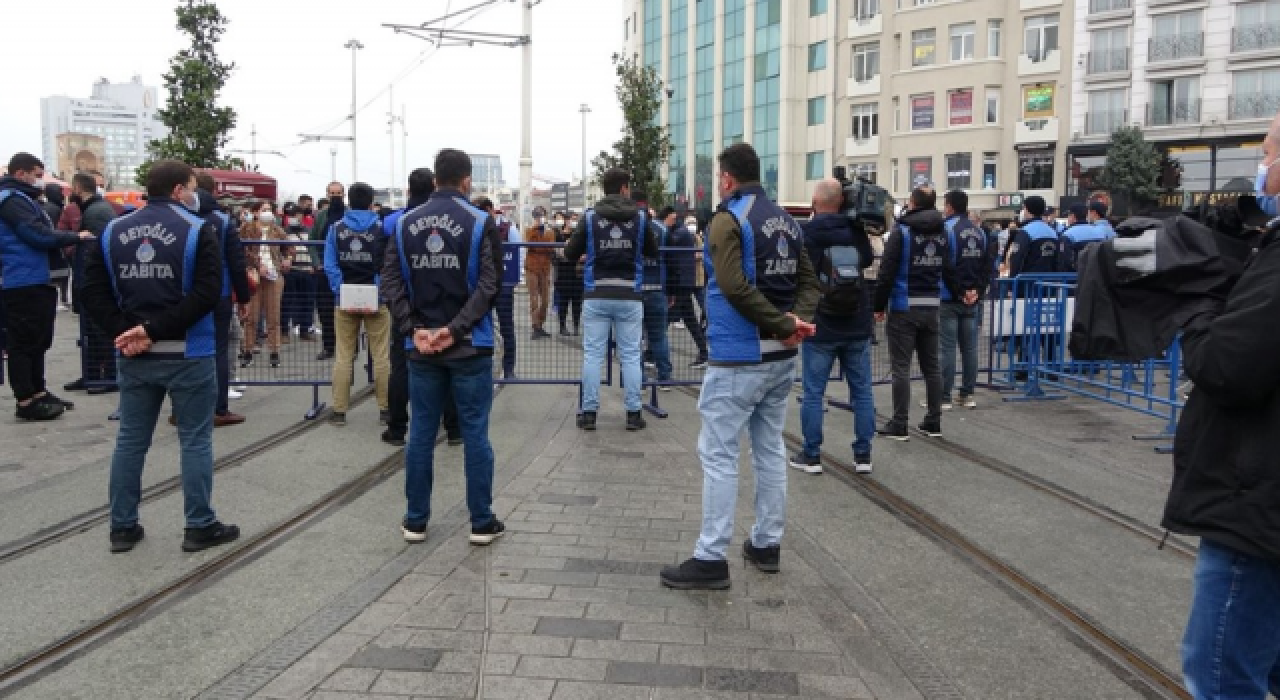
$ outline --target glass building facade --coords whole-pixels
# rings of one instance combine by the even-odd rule
[[[667,189],[678,197],[687,196],[686,167],[688,152],[688,139],[687,135],[689,87],[688,56],[688,38],[689,25],[688,8],[689,0],[669,0],[669,40],[667,80],[670,97],[668,104],[668,129],[673,149],[669,162]]]
[[[695,161],[694,206],[700,211],[709,214],[714,196],[711,180],[714,144],[715,24],[715,3],[708,0],[696,3],[695,45],[695,114],[694,130],[695,142]]]
[[[745,68],[746,0],[724,0],[723,90],[721,146],[727,146],[744,140]]]
[[[776,199],[778,195],[778,184],[781,74],[781,22],[782,0],[756,0],[755,15],[755,52],[753,64],[753,126],[752,143],[760,158],[763,183],[770,197]]]
[[[643,65],[661,73],[662,69],[662,0],[644,0],[644,34]]]

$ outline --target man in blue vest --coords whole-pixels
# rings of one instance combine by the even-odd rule
[[[1058,235],[1043,219],[1046,206],[1045,200],[1038,196],[1029,196],[1023,202],[1023,222],[1017,233],[1009,243],[1006,256],[1008,261],[1009,277],[1015,277],[1028,273],[1050,273],[1058,271]]]
[[[632,431],[647,427],[642,415],[641,391],[642,387],[641,331],[644,313],[643,305],[644,259],[659,256],[656,227],[646,212],[641,211],[631,198],[630,173],[615,167],[605,172],[601,182],[605,195],[593,209],[587,210],[566,246],[564,255],[573,261],[585,255],[584,280],[582,402],[576,425],[582,430],[595,431],[599,399],[600,376],[611,329],[617,346],[625,395],[626,429]]]
[[[408,543],[424,542],[430,515],[435,441],[444,405],[451,391],[458,410],[464,444],[464,463],[472,545],[488,545],[506,531],[491,509],[494,456],[488,434],[493,392],[493,327],[490,313],[499,290],[501,246],[492,217],[469,203],[472,169],[471,158],[461,150],[443,149],[434,160],[437,189],[427,202],[400,217],[386,254],[382,277],[383,290],[398,329],[409,338],[410,391],[412,408],[406,462],[407,509],[401,532]]]
[[[1091,224],[1087,221],[1088,213],[1084,204],[1075,204],[1070,209],[1066,229],[1061,235],[1059,241],[1059,270],[1063,272],[1076,272],[1076,261],[1079,254],[1091,244],[1108,240],[1106,232]]]
[[[956,401],[965,408],[976,408],[975,391],[978,372],[978,336],[982,326],[983,298],[995,268],[998,244],[969,219],[967,193],[954,189],[944,196],[944,223],[959,296],[953,296],[946,284],[940,284],[940,361],[942,376],[942,410],[951,410],[955,382],[957,345],[961,356],[961,385]]]
[[[925,379],[927,414],[918,429],[932,437],[941,437],[941,414],[942,382],[939,362],[940,290],[944,285],[958,298],[942,214],[936,210],[936,193],[927,185],[912,190],[907,211],[898,219],[896,229],[886,242],[877,281],[875,308],[878,320],[884,320],[888,311],[886,334],[890,351],[892,378],[893,416],[880,432],[882,436],[899,441],[908,440],[909,407],[911,399],[911,360],[914,353]]]
[[[177,161],[154,162],[148,174],[146,207],[111,222],[101,237],[101,246],[92,248],[86,261],[85,308],[95,323],[113,337],[120,356],[117,374],[120,387],[120,424],[110,475],[111,551],[129,551],[145,536],[138,515],[143,467],[165,396],[170,397],[178,429],[186,531],[182,549],[191,553],[231,542],[240,537],[237,526],[220,524],[210,503],[213,479],[213,420],[218,388],[215,359],[216,345],[213,312],[221,297],[223,270],[219,236],[214,224],[195,215],[199,207],[195,174],[189,166]]]
[[[819,301],[818,283],[802,243],[803,234],[792,217],[770,200],[760,181],[760,160],[751,145],[738,142],[719,154],[721,204],[710,225],[707,245],[709,367],[705,375],[699,402],[702,424],[698,445],[704,474],[702,528],[691,559],[660,571],[662,585],[678,589],[728,589],[730,582],[727,554],[733,532],[738,490],[739,439],[744,429],[750,434],[756,493],[755,504],[756,522],[743,548],[743,556],[763,573],[780,572],[780,544],[785,525],[787,467],[782,435],[800,342],[814,334],[816,326],[801,319],[813,316]]]
[[[389,346],[389,354],[391,370],[389,378],[388,395],[389,412],[387,426],[381,437],[384,442],[396,446],[404,446],[409,424],[409,379],[407,361],[406,335],[401,333],[393,318],[391,324],[391,336]],[[408,175],[408,200],[406,206],[390,213],[383,221],[384,233],[389,237],[393,236],[399,220],[405,213],[426,204],[435,189],[434,173],[428,168],[417,168]],[[450,431],[451,438],[456,433]],[[446,410],[446,425],[448,419]]]
[[[521,239],[514,223],[496,211],[492,201],[487,197],[476,198],[474,204],[494,218],[499,239],[503,244],[501,285],[495,308],[500,333],[503,345],[503,375],[505,379],[515,379],[516,353],[516,335],[514,323],[514,292],[520,281],[520,247],[508,243],[519,243]],[[560,320],[563,327],[563,313]]]
[[[1090,202],[1087,214],[1088,222],[1102,233],[1104,240],[1110,240],[1116,237],[1115,231],[1107,217],[1108,211],[1108,206],[1104,201],[1098,200]]]
[[[214,313],[214,318],[217,348],[216,365],[218,384],[218,396],[214,420],[215,427],[220,427],[243,424],[245,417],[229,411],[230,367],[228,349],[230,342],[230,328],[235,310],[232,293],[246,305],[251,296],[243,248],[240,241],[237,222],[218,204],[213,194],[216,182],[209,174],[201,174],[197,176],[200,205],[197,215],[214,224],[220,237],[223,263],[223,273],[221,295]]]
[[[658,382],[669,382],[672,377],[672,365],[667,331],[669,302],[666,290],[668,271],[665,253],[660,252],[657,256],[644,258],[643,326],[647,344],[645,365],[656,369]],[[662,210],[654,224],[659,250],[667,245],[668,228],[665,222],[670,218],[674,218],[674,208],[667,206]],[[660,386],[661,390],[670,391],[670,386]]]
[[[50,252],[93,239],[92,233],[63,233],[55,230],[39,200],[43,193],[44,164],[37,158],[24,152],[13,155],[8,165],[8,174],[0,180],[0,274],[4,286],[0,294],[7,316],[8,380],[17,401],[16,416],[21,420],[44,421],[56,419],[73,405],[49,393],[45,379],[45,355],[52,346],[58,299],[57,288],[50,286]]]

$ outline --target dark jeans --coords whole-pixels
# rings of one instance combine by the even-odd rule
[[[583,281],[579,278],[575,277],[562,283],[558,281],[556,289],[558,295],[557,306],[557,312],[562,325],[572,317],[572,327],[576,329],[580,328],[584,294]]]
[[[405,347],[406,337],[397,330],[393,319],[389,357],[391,365],[388,389],[389,412],[388,431],[398,437],[403,437],[407,432],[409,421],[409,378],[407,364],[407,351]]]
[[[310,331],[314,323],[316,302],[315,296],[316,276],[308,271],[291,270],[286,276],[282,304],[281,318],[280,322],[282,331],[286,331],[296,325],[303,332]]]
[[[321,273],[313,276],[314,289],[318,289],[321,293],[314,294],[316,306],[322,328],[322,344],[325,352],[334,353],[336,346],[336,335],[334,315],[336,300],[333,294],[325,293],[329,289],[327,279]]]
[[[450,392],[456,401],[464,443],[464,468],[466,479],[466,497],[472,528],[488,526],[495,517],[492,511],[492,486],[494,467],[494,453],[489,440],[489,422],[493,396],[492,357],[487,355],[458,360],[433,362],[413,361],[409,363],[410,388],[412,415],[405,459],[407,508],[405,522],[410,525],[424,525],[430,521],[435,443],[443,411]]]
[[[79,314],[80,344],[82,360],[82,379],[86,382],[116,382],[116,353],[114,339],[99,329],[82,310]]]
[[[213,313],[215,330],[217,398],[215,413],[219,415],[225,415],[229,413],[228,397],[230,376],[230,361],[228,355],[228,348],[230,341],[230,326],[233,314],[233,306],[230,296],[220,299]]]
[[[962,368],[961,383],[959,394],[962,398],[974,395],[978,373],[978,336],[981,328],[983,301],[971,306],[958,302],[944,302],[940,309],[940,359],[942,371],[942,395],[946,400],[951,398],[955,383],[957,344],[961,356]]]
[[[697,290],[690,288],[680,288],[673,291],[675,300],[670,312],[670,321],[683,321],[686,329],[692,337],[697,349],[699,358],[705,358],[708,352],[705,331],[695,313],[693,301]]]
[[[646,357],[655,364],[658,380],[663,381],[670,380],[672,375],[672,366],[667,335],[667,296],[662,290],[645,291],[643,297],[643,326],[646,337]]]
[[[926,421],[939,421],[941,413],[941,376],[939,362],[939,309],[930,307],[914,307],[904,312],[890,312],[886,328],[886,332],[890,353],[892,376],[893,422],[905,426],[909,418],[909,407],[911,400],[911,363],[913,353],[917,356],[919,365],[925,379],[927,402]]]
[[[52,346],[58,299],[58,291],[49,285],[34,285],[12,289],[0,290],[7,315],[7,344],[9,381],[16,399],[21,403],[45,391],[45,355]]]
[[[502,358],[504,377],[511,377],[515,371],[517,355],[516,329],[514,323],[514,287],[503,286],[500,289],[496,303],[496,314],[503,345]]]

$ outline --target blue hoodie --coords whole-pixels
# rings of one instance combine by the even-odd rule
[[[344,283],[380,285],[380,275],[386,244],[386,237],[380,229],[381,223],[376,212],[365,210],[347,210],[340,222],[329,226],[324,255],[324,268],[333,294],[338,295]]]

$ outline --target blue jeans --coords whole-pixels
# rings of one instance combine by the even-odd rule
[[[756,487],[755,508],[756,521],[750,535],[754,547],[769,547],[779,544],[784,531],[786,503],[786,460],[782,435],[786,420],[787,402],[796,363],[794,358],[756,365],[733,367],[709,367],[706,372],[698,405],[702,421],[698,447],[704,474],[702,529],[693,554],[696,559],[707,561],[725,561],[733,530],[738,490],[739,439],[743,428],[748,429],[752,448],[751,455]]]
[[[582,396],[581,410],[585,412],[598,412],[601,371],[604,362],[611,328],[617,345],[625,396],[624,401],[626,411],[633,412],[642,410],[641,328],[644,314],[642,302],[636,300],[588,299],[584,302],[583,319],[583,347]]]
[[[804,439],[804,454],[813,457],[819,456],[823,438],[823,406],[824,396],[834,363],[839,359],[850,393],[850,402],[854,410],[854,427],[855,439],[852,446],[855,456],[870,456],[872,439],[875,432],[875,412],[872,388],[871,351],[869,338],[837,342],[807,340],[802,347],[804,393],[801,411],[802,430]]]
[[[946,399],[951,399],[955,382],[957,342],[962,360],[962,371],[960,396],[972,396],[975,391],[978,372],[978,335],[982,326],[983,301],[971,306],[958,302],[943,302],[939,311],[940,362],[942,377],[942,396]]]
[[[658,380],[671,380],[672,368],[667,332],[668,301],[664,291],[644,291],[643,310],[643,322],[644,332],[647,339],[648,355],[656,367]]]
[[[492,489],[495,457],[489,438],[489,422],[493,395],[492,356],[487,355],[449,361],[408,361],[411,414],[405,459],[407,511],[404,522],[411,525],[426,525],[430,519],[435,443],[445,405],[451,391],[456,403],[464,446],[464,468],[466,479],[466,499],[473,528],[483,527],[493,522]]]
[[[1183,668],[1187,689],[1196,700],[1264,700],[1269,692],[1280,697],[1280,561],[1259,559],[1203,538],[1200,546],[1194,577],[1194,597],[1182,648]]]
[[[142,471],[166,394],[170,397],[180,442],[180,462],[186,528],[199,528],[216,522],[216,515],[210,504],[213,480],[213,420],[218,388],[214,358],[184,359],[143,358],[118,359],[117,380],[120,389],[119,406],[120,419],[116,447],[110,464],[109,493],[112,529],[130,528],[138,522]]]

